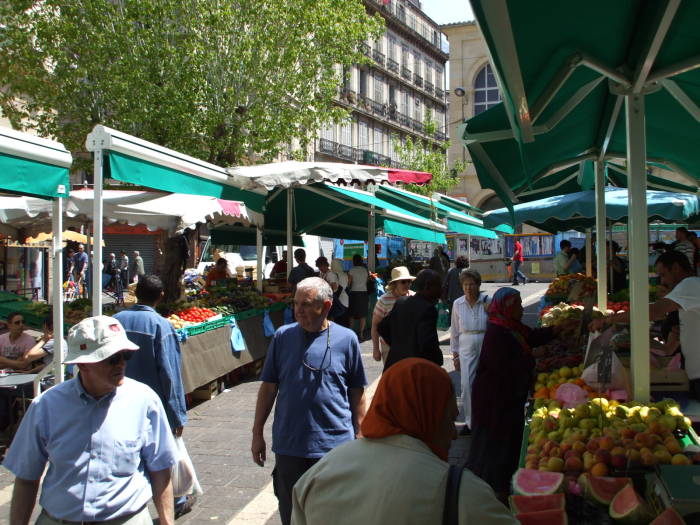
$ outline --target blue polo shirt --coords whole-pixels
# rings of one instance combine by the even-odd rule
[[[355,437],[348,394],[350,388],[363,388],[367,383],[362,363],[359,342],[353,331],[334,323],[330,323],[330,337],[327,329],[317,333],[305,332],[297,322],[279,328],[275,334],[269,348],[261,377],[262,381],[277,384],[278,388],[273,426],[272,450],[277,454],[309,458],[321,457],[341,443],[351,440]]]
[[[78,377],[47,390],[33,400],[10,447],[3,465],[19,478],[27,480],[39,480],[48,461],[49,466],[43,481],[39,504],[53,517],[70,521],[107,521],[140,510],[153,496],[146,472],[168,469],[176,462],[177,450],[160,400],[149,387],[128,378],[113,392],[97,400],[85,391]]]

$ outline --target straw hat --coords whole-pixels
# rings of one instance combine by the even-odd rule
[[[389,282],[389,284],[395,281],[404,280],[415,280],[415,277],[411,276],[407,267],[403,266],[399,266],[392,269],[391,274],[391,279]]]

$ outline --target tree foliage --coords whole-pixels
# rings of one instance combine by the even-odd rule
[[[57,137],[74,153],[83,151],[86,134],[99,123],[220,165],[245,164],[254,154],[268,161],[294,140],[306,145],[323,122],[342,120],[348,113],[332,103],[342,79],[339,66],[366,61],[359,44],[382,33],[381,18],[368,16],[360,0],[15,0],[0,3],[0,108],[16,128],[34,127],[40,135]]]
[[[426,140],[407,137],[405,143],[395,140],[395,150],[399,162],[408,169],[432,173],[431,182],[423,186],[412,184],[407,186],[408,191],[428,196],[436,192],[445,194],[459,182],[459,173],[465,170],[466,164],[458,159],[452,167],[448,166],[447,153],[450,143],[445,143],[436,148],[433,143]],[[424,123],[425,134],[433,136],[435,131],[435,123],[429,114]]]

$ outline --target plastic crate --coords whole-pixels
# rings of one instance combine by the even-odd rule
[[[193,336],[197,335],[220,328],[228,324],[230,319],[233,316],[228,316],[212,321],[210,321],[191,326],[186,327],[185,329],[188,336]]]
[[[12,292],[4,291],[0,291],[0,303],[14,302],[21,301],[29,301],[25,298]]]

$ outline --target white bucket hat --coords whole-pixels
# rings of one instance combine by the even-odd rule
[[[122,325],[117,319],[107,316],[97,316],[84,319],[69,329],[67,340],[67,353],[64,364],[95,363],[102,361],[123,350],[134,351],[140,349],[137,345],[130,341]]]
[[[391,279],[389,283],[400,280],[415,280],[415,277],[410,275],[408,268],[404,266],[400,266],[392,269],[391,272]]]

